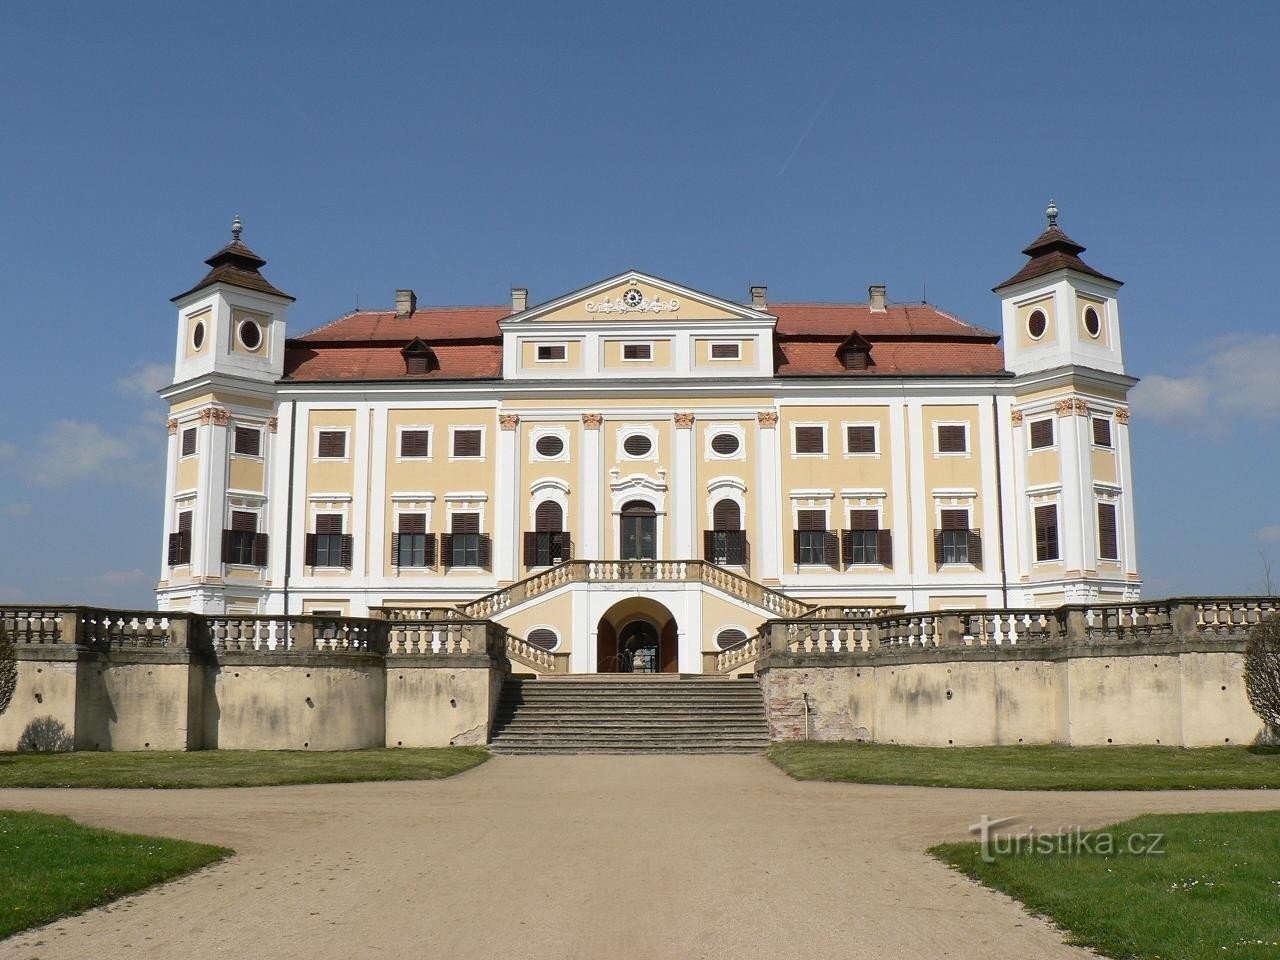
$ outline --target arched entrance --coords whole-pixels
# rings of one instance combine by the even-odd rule
[[[603,673],[637,673],[678,672],[678,631],[675,619],[663,605],[647,598],[633,597],[619,602],[602,616],[597,626],[597,671]]]

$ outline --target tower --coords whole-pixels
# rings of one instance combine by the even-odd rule
[[[1029,262],[993,290],[1001,297],[1006,366],[1014,374],[1012,416],[1014,486],[1017,499],[1017,567],[1023,602],[1029,605],[1134,599],[1140,590],[1134,535],[1127,393],[1137,381],[1124,373],[1117,295],[1121,282],[1094,269],[1079,258],[1085,249],[1058,226],[1058,207],[1050,200],[1047,228],[1023,251]]]
[[[242,225],[238,217],[233,221],[231,241],[206,261],[210,269],[198,284],[172,299],[178,310],[174,381],[161,395],[170,403],[163,564],[157,595],[160,608],[218,612],[259,612],[269,579],[268,496],[276,420],[275,383],[283,374],[287,307],[294,299],[271,284],[260,272],[266,262],[241,241]]]

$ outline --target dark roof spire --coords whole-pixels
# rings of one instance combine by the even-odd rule
[[[1014,284],[1046,275],[1061,269],[1069,269],[1119,285],[1119,281],[1092,268],[1078,257],[1086,248],[1073,240],[1059,227],[1057,222],[1059,213],[1056,203],[1051,199],[1045,213],[1049,224],[1044,232],[1021,252],[1031,258],[1015,275],[993,288],[997,291]]]
[[[291,301],[295,299],[272,285],[259,271],[267,262],[251,250],[241,239],[243,224],[236,214],[231,227],[232,240],[204,262],[211,268],[204,278],[192,288],[172,299],[176,301],[217,282],[221,282],[286,298]]]

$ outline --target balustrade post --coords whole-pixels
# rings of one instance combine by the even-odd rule
[[[311,651],[315,649],[315,624],[309,620],[296,620],[291,623],[292,649],[300,651]]]
[[[82,615],[80,608],[72,608],[62,612],[58,618],[58,643],[78,644],[80,638],[79,631]]]
[[[715,674],[719,672],[717,668],[717,653],[704,651],[702,654],[702,674]]]
[[[1188,640],[1196,638],[1199,634],[1198,614],[1196,604],[1183,602],[1178,602],[1171,605],[1170,614],[1170,621],[1176,638],[1180,640]]]
[[[1066,638],[1068,643],[1086,643],[1089,638],[1089,629],[1085,610],[1077,607],[1072,607],[1066,609]]]
[[[944,613],[935,620],[936,639],[939,646],[961,645],[963,641],[963,632],[960,615],[953,613]]]
[[[185,616],[176,616],[169,613],[169,644],[178,649],[191,650],[191,625],[189,619]]]

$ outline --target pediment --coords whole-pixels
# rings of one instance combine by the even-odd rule
[[[533,307],[502,321],[502,326],[536,323],[568,323],[641,322],[770,321],[775,319],[767,313],[649,275],[635,270],[606,279],[543,304]]]

